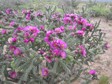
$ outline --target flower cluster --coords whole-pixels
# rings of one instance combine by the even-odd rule
[[[103,42],[101,39],[103,39],[103,33],[101,36],[101,31],[95,28],[97,27],[95,26],[86,19],[76,14],[67,14],[61,15],[63,14],[53,12],[53,13],[47,15],[47,13],[40,12],[40,11],[37,12],[30,10],[23,9],[22,12],[15,12],[11,9],[7,9],[5,12],[7,16],[7,18],[2,17],[2,20],[5,21],[1,30],[0,31],[0,38],[1,36],[0,45],[2,45],[3,46],[1,51],[0,49],[0,51],[3,56],[3,60],[0,61],[4,61],[4,59],[9,62],[2,62],[7,64],[7,68],[6,70],[8,73],[7,77],[9,77],[13,80],[17,79],[25,82],[29,79],[30,82],[35,80],[38,81],[43,82],[39,80],[41,79],[46,82],[48,81],[55,80],[51,78],[60,76],[56,74],[62,74],[63,72],[72,71],[71,69],[73,64],[76,63],[83,66],[83,64],[87,61],[91,61],[92,57],[94,57],[94,55],[98,54],[103,51],[103,48],[107,49],[108,48],[108,44]],[[96,73],[95,71],[90,71],[89,74],[93,74],[92,75]],[[6,50],[4,53],[4,46],[6,46]],[[2,13],[1,16],[5,16]],[[101,47],[96,47],[97,45]],[[57,84],[53,82],[52,84]],[[81,62],[78,61],[81,60]],[[56,68],[58,67],[59,69]],[[51,77],[48,76],[53,76]]]

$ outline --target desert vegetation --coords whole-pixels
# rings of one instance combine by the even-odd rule
[[[112,23],[111,25],[112,15],[112,3],[103,2],[99,2],[90,0],[88,2],[84,1],[74,0],[36,0],[7,0],[9,1],[4,0],[0,0],[0,57],[0,83],[3,84],[107,84],[111,83],[111,77],[104,74],[99,74],[96,66],[94,65],[98,65],[97,60],[107,53],[106,53],[110,47],[107,37],[108,33],[103,27],[107,27],[111,33],[111,29]],[[105,26],[102,22],[102,17],[104,22],[110,26]],[[110,60],[108,58],[107,61],[111,64]]]

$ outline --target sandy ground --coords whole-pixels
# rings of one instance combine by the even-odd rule
[[[104,18],[91,18],[91,21],[94,22],[99,21],[101,19],[101,22],[99,28],[101,28],[103,31],[104,32],[106,33],[106,41],[110,43],[109,44],[110,48],[103,54],[98,57],[93,64],[92,62],[90,66],[92,66],[90,67],[96,70],[98,75],[99,75],[99,77],[103,75],[107,76],[108,78],[109,76],[109,80],[110,84],[112,84],[112,21],[108,21],[108,23]],[[71,84],[81,84],[79,79],[78,81],[77,81]],[[98,84],[98,82],[96,81],[94,81],[90,84]]]
[[[104,75],[109,77],[109,80],[110,84],[112,84],[112,21],[108,21],[108,22],[104,19],[103,18],[101,19],[102,18],[98,18],[94,19],[91,20],[95,21],[102,19],[101,20],[101,22],[99,28],[101,28],[106,34],[106,40],[109,44],[110,48],[103,54],[100,56],[99,57],[96,61],[95,59],[95,61],[92,65],[92,67],[96,69],[99,75]]]

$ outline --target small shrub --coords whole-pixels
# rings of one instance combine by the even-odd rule
[[[112,20],[112,7],[111,7],[109,12],[107,13],[106,18],[108,20]]]
[[[101,76],[99,80],[99,84],[109,84],[109,77],[102,75],[104,76]]]
[[[5,0],[0,0],[0,10],[3,10],[7,8],[18,9],[19,7],[19,5],[21,5],[25,3],[24,1],[16,0],[7,0],[9,1]]]
[[[106,46],[104,41],[103,39],[105,35],[98,27],[100,22],[95,24],[90,23],[88,20],[76,14],[62,14],[55,12],[56,8],[57,7],[47,7],[45,12],[31,10],[27,10],[25,9],[20,12],[12,10],[13,9],[8,8],[5,12],[1,11],[0,14],[1,27],[0,34],[0,66],[0,72],[1,78],[0,78],[3,83],[10,84],[18,83],[19,84],[57,84],[63,81],[69,84],[70,82],[80,76],[81,72],[85,71],[86,70],[83,66],[84,64],[88,65],[88,62],[93,62],[96,55],[104,52]],[[90,74],[91,77],[97,74],[96,73],[96,72],[92,70]]]
[[[90,10],[92,15],[97,17],[98,16],[106,16],[109,11],[109,10],[105,5],[101,5],[99,4],[97,5],[96,5],[90,8],[89,10]]]

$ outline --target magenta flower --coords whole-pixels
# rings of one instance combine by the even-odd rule
[[[2,35],[7,34],[7,30],[3,29],[2,28],[1,33],[4,34]]]
[[[84,27],[83,26],[82,31],[86,31],[86,28]]]
[[[33,38],[28,39],[32,42],[34,42],[36,40]]]
[[[46,32],[46,36],[48,37],[54,33],[54,31],[52,30],[50,30]]]
[[[43,17],[43,16],[42,12],[38,11],[35,15],[37,17]]]
[[[94,28],[93,24],[87,23],[86,26],[89,30],[93,30]]]
[[[59,56],[60,55],[60,51],[62,51],[58,49],[54,49],[53,51],[52,49],[52,54],[56,56]]]
[[[12,42],[16,42],[17,40],[16,36],[15,38],[14,36],[11,40]]]
[[[80,49],[80,53],[81,51],[82,56],[86,57],[87,53],[85,47],[82,45],[80,45],[79,47]]]
[[[81,22],[84,26],[85,25],[88,23],[87,19],[81,18]]]
[[[27,10],[23,9],[22,12],[24,14],[28,13],[27,12]]]
[[[42,75],[43,77],[47,77],[49,75],[49,71],[48,68],[42,68]]]
[[[30,32],[24,32],[24,38],[26,38],[30,37]]]
[[[44,50],[40,50],[39,52],[42,56],[43,55],[45,51]]]
[[[10,45],[9,48],[12,52],[16,49],[16,46]]]
[[[13,71],[11,71],[10,70],[9,75],[11,78],[16,78],[17,76],[17,72]]]
[[[82,36],[84,36],[85,32],[83,30],[79,30],[75,33],[77,33],[77,35]]]
[[[24,39],[24,43],[29,43],[30,40],[28,39]]]
[[[71,14],[69,15],[71,18],[75,18],[76,16],[76,14]]]
[[[45,58],[48,63],[52,63],[52,61],[53,61],[51,56],[45,56]]]
[[[9,8],[5,10],[6,14],[10,14],[12,10]]]
[[[45,26],[44,25],[40,25],[40,30],[44,30],[45,28]]]
[[[76,25],[72,25],[74,26],[69,26],[69,30],[76,30]]]
[[[44,39],[45,42],[49,44],[50,44],[51,39],[49,39],[51,38],[46,36]]]
[[[60,29],[64,32],[65,29],[64,26],[60,26]]]
[[[104,45],[104,47],[106,50],[110,48],[110,46],[108,42],[107,41]]]
[[[15,24],[14,20],[13,22],[12,20],[9,25],[10,26],[14,26]]]
[[[61,51],[61,56],[64,60],[66,57],[67,56],[65,51]]]
[[[64,17],[63,20],[64,24],[68,24],[71,23],[71,18],[69,17]]]
[[[64,59],[65,59],[67,55],[65,51],[57,49],[53,49],[55,50],[52,50],[52,54],[56,56],[57,57],[58,56],[59,58],[59,56]]]
[[[61,28],[55,28],[55,32],[58,33],[62,33],[63,32]]]
[[[61,49],[66,49],[67,47],[67,43],[66,43],[62,40],[58,39],[57,42],[58,42]]]
[[[23,31],[23,27],[19,27],[15,29],[13,34],[15,34],[19,32]]]
[[[57,39],[57,40],[52,41],[50,45],[51,45],[51,48],[56,49],[66,49],[67,48],[67,44],[63,41],[61,39]]]
[[[27,20],[30,20],[31,19],[31,15],[29,14],[27,14],[26,17]]]
[[[34,33],[39,33],[40,32],[38,28],[35,26],[26,26],[24,29],[24,31]]]
[[[52,15],[52,19],[55,21],[60,21],[60,16],[62,16],[58,13],[56,13]]]
[[[96,70],[90,70],[89,73],[91,75],[95,75],[96,74]]]
[[[22,53],[22,52],[20,48],[16,48],[13,53],[14,53],[15,56],[21,55]]]
[[[25,38],[29,38],[31,35],[33,39],[34,38],[38,35],[40,31],[37,27],[33,26],[27,26],[23,29],[24,35]]]

